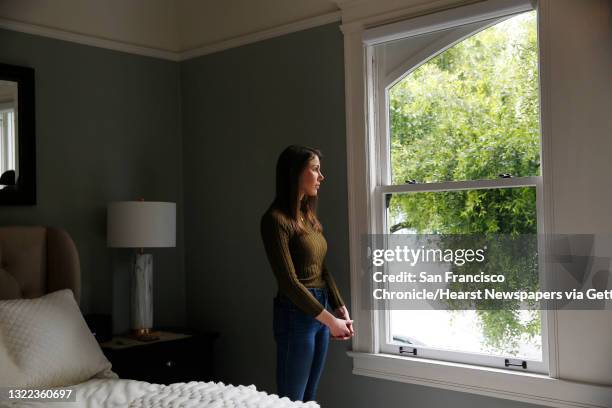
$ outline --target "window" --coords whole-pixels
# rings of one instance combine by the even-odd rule
[[[0,174],[2,174],[8,170],[16,170],[16,147],[15,122],[14,118],[15,116],[13,108],[2,109],[2,104],[0,104]]]
[[[379,182],[373,202],[386,204],[374,207],[372,216],[379,219],[377,232],[388,234],[537,234],[540,162],[539,102],[536,12],[531,11],[409,38],[376,45],[372,50],[373,80],[378,89],[375,99],[378,126],[374,134],[378,146],[376,171]],[[396,310],[391,300],[379,316],[380,348],[382,352],[397,354],[407,345],[417,349],[420,357],[515,369],[517,363],[521,370],[548,372],[543,356],[541,314],[539,310],[485,310],[446,311],[442,310]],[[526,278],[532,286],[537,285],[538,268],[533,264],[533,279]],[[505,273],[510,277],[512,266]]]
[[[516,230],[538,231],[536,245],[539,259],[545,258],[551,246],[551,235],[559,230],[559,223],[579,227],[586,218],[578,216],[568,223],[565,217],[572,216],[572,208],[594,208],[575,199],[561,205],[575,185],[566,186],[565,178],[578,182],[583,179],[565,166],[563,151],[577,146],[574,129],[552,125],[573,123],[573,107],[571,99],[579,94],[583,104],[589,106],[591,93],[579,93],[580,81],[574,87],[554,81],[559,78],[570,78],[573,71],[582,66],[581,61],[565,55],[567,19],[584,12],[593,17],[604,15],[596,4],[545,0],[488,0],[424,15],[421,5],[391,11],[382,4],[354,7],[343,11],[347,129],[348,202],[352,314],[357,330],[352,341],[353,374],[557,407],[608,406],[612,396],[611,388],[593,385],[607,376],[605,339],[609,337],[608,316],[592,313],[562,313],[555,310],[543,310],[538,316],[512,316],[519,323],[532,319],[535,336],[519,341],[519,349],[510,354],[536,362],[541,354],[540,365],[528,363],[529,372],[499,368],[499,359],[509,352],[493,348],[489,353],[475,353],[473,346],[481,346],[481,340],[473,341],[474,330],[461,346],[457,331],[448,335],[453,341],[442,342],[432,333],[414,331],[402,318],[389,317],[372,307],[371,264],[363,238],[374,233],[391,232],[384,239],[394,240],[403,234],[414,237],[414,231],[460,230],[466,226],[482,224],[467,222],[447,222],[450,217],[437,217],[438,211],[405,211],[421,203],[448,204],[454,200],[490,200],[513,207],[518,198],[524,201],[525,216],[514,219],[529,221]],[[458,157],[470,172],[450,172],[438,161],[421,159],[428,144],[444,153],[451,151],[444,142],[461,142],[456,137],[434,139],[439,123],[421,115],[431,137],[416,141],[417,152],[405,149],[414,139],[402,139],[412,128],[411,116],[417,109],[403,110],[412,101],[413,89],[403,96],[410,81],[426,86],[419,71],[452,69],[458,47],[467,45],[489,28],[509,22],[515,16],[532,11],[537,6],[539,72],[541,87],[541,153],[537,143],[522,145],[523,166],[513,170],[512,177],[503,176],[507,149],[497,138],[482,140],[494,143],[478,153],[494,153],[495,160],[465,161],[471,154]],[[417,341],[438,347],[422,347],[416,357],[397,353],[398,345]],[[579,42],[568,48],[569,53],[586,56],[588,61],[603,61],[594,48],[581,55],[586,43]],[[597,32],[598,38],[604,38],[608,25],[595,26],[590,23],[577,27],[569,35]],[[597,334],[599,343],[575,353],[585,330]],[[473,109],[468,99],[447,101],[451,107],[463,101],[462,107]],[[592,71],[603,88],[605,74],[597,68]],[[453,126],[461,123],[459,114],[448,121]],[[587,113],[578,116],[587,125],[590,120]],[[599,197],[591,184],[590,196]],[[532,276],[537,286],[541,274]],[[594,132],[589,140],[600,141]],[[406,157],[419,158],[406,164]],[[474,217],[479,211],[462,214]],[[563,60],[568,66],[554,65]],[[427,97],[436,89],[421,94]],[[561,178],[553,179],[553,174],[561,174]],[[491,125],[483,121],[474,125]]]

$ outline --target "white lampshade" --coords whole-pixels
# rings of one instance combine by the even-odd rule
[[[176,243],[176,204],[168,202],[125,201],[108,203],[107,218],[107,246],[121,248],[175,247]]]

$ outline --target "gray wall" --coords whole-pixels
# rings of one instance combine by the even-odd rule
[[[126,330],[129,324],[129,250],[106,248],[106,203],[115,200],[129,200],[143,197],[148,200],[178,201],[180,215],[182,201],[180,105],[178,64],[170,62],[9,31],[0,30],[0,62],[33,67],[36,71],[37,206],[24,207],[0,207],[0,225],[50,225],[65,228],[73,238],[80,254],[83,285],[82,308],[84,312],[114,313],[115,332]],[[185,319],[185,279],[183,265],[182,219],[178,218],[178,248],[154,250],[156,325],[183,324]]]
[[[259,219],[273,198],[275,160],[283,147],[295,143],[318,147],[323,151],[322,170],[327,179],[322,183],[319,212],[329,245],[328,264],[337,280],[345,300],[349,301],[348,238],[343,49],[342,35],[337,25],[332,24],[182,62],[181,73],[184,154],[185,252],[188,322],[197,328],[220,331],[217,352],[217,371],[221,380],[233,383],[255,384],[261,389],[274,393],[274,343],[272,335],[272,299],[276,290],[276,284],[266,259],[259,234]],[[378,406],[443,407],[528,407],[533,405],[358,376],[351,374],[352,362],[346,353],[350,346],[348,342],[332,342],[326,368],[320,388],[319,399],[323,407],[374,407]]]

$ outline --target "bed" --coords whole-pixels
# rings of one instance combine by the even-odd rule
[[[80,291],[80,269],[78,253],[70,236],[61,229],[42,227],[0,227],[0,407],[122,407],[139,408],[150,407],[163,408],[167,407],[246,408],[254,407],[267,408],[320,407],[314,402],[296,402],[257,390],[255,386],[227,385],[220,382],[193,382],[164,385],[118,378],[87,326],[79,309]],[[45,396],[67,396],[68,392],[71,399],[56,398],[53,403],[27,398],[19,399],[9,398],[10,390],[34,389],[58,391]]]

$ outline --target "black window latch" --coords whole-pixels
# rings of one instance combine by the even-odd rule
[[[522,367],[523,369],[527,369],[527,362],[524,360],[517,360],[505,359],[505,367]]]
[[[415,356],[417,355],[417,349],[412,347],[399,346],[399,353],[402,354],[411,354]]]

